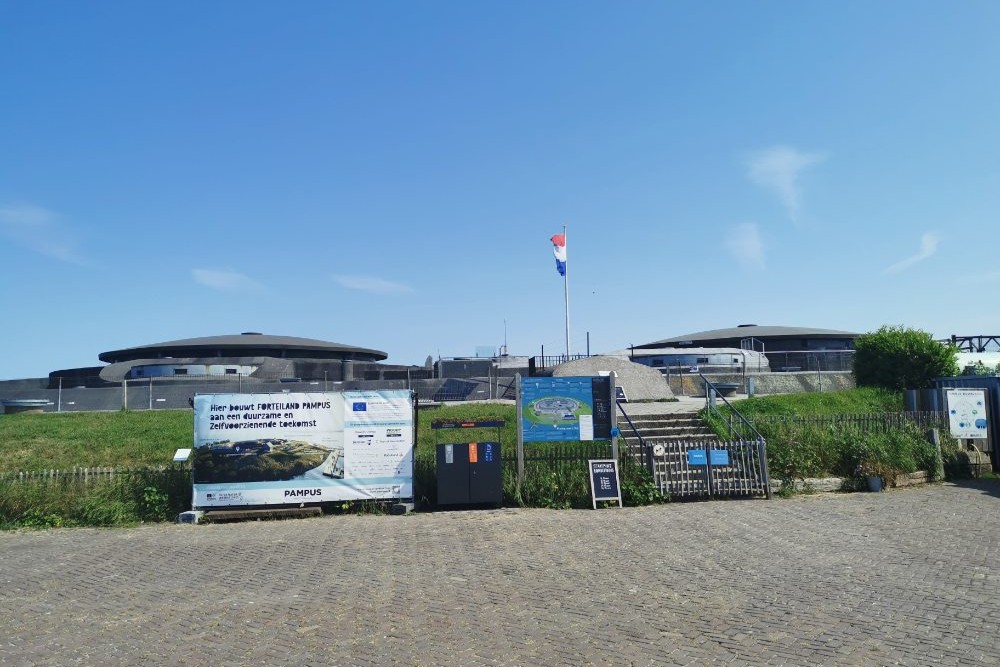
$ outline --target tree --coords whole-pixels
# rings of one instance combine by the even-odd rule
[[[854,377],[858,386],[874,386],[895,390],[925,388],[929,387],[933,378],[958,375],[957,348],[937,342],[925,331],[897,326],[883,326],[879,330],[861,335],[855,341]]]

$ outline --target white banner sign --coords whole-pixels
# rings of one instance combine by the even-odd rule
[[[193,506],[197,508],[258,505],[312,503],[349,500],[409,498],[413,496],[413,405],[410,391],[403,390],[382,391],[199,395],[194,398]]]
[[[981,389],[946,389],[950,431],[951,435],[957,438],[968,438],[983,439],[987,438],[988,423],[987,419],[986,396],[985,390]]]

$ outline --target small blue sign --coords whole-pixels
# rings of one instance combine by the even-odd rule
[[[725,466],[730,464],[729,453],[727,450],[710,450],[710,454],[702,449],[692,449],[687,452],[687,457],[688,465],[693,466],[698,466],[707,465],[710,455],[711,465]]]
[[[687,451],[687,457],[688,465],[694,466],[697,465],[707,465],[707,459],[706,450],[700,449],[693,449]]]
[[[366,411],[367,407],[366,402],[354,402],[352,408],[354,412],[361,412]]]
[[[485,462],[489,463],[494,461],[494,452],[492,443],[486,442],[488,443],[484,443],[485,448],[484,457]]]

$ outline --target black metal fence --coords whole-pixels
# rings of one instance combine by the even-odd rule
[[[881,432],[898,429],[910,423],[922,428],[946,428],[948,424],[948,414],[942,411],[927,411],[925,412],[904,412],[865,414],[850,414],[793,416],[771,415],[747,416],[748,420],[759,430],[763,431],[771,427],[782,427],[794,429],[817,428],[852,429],[864,432]]]
[[[751,429],[755,429],[766,437],[777,431],[783,432],[813,430],[853,430],[861,432],[885,432],[902,428],[906,425],[913,425],[926,429],[935,428],[948,429],[948,416],[946,412],[936,411],[857,414],[809,415],[749,415],[745,417],[749,425],[741,422],[738,416],[730,412],[716,411],[716,418],[724,420],[728,428],[728,432],[736,437],[753,439],[759,435]]]

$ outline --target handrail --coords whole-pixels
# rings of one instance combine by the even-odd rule
[[[713,391],[717,397],[721,398],[727,407],[753,432],[758,440],[765,440],[764,436],[755,428],[753,424],[742,415],[718,390],[713,383],[709,380],[700,372],[699,375],[705,384],[706,388],[706,400],[710,413],[713,409],[712,403],[709,399],[709,390]],[[730,434],[733,435],[734,431],[731,423],[728,423]],[[718,416],[723,418],[720,412]]]
[[[616,405],[621,413],[625,418],[629,426],[639,441],[640,452],[645,449],[645,442],[641,435],[628,415],[623,408],[621,403],[616,401]]]
[[[536,368],[547,368],[557,366],[565,362],[589,358],[592,355],[586,354],[576,354],[564,355],[537,355],[533,357]]]

